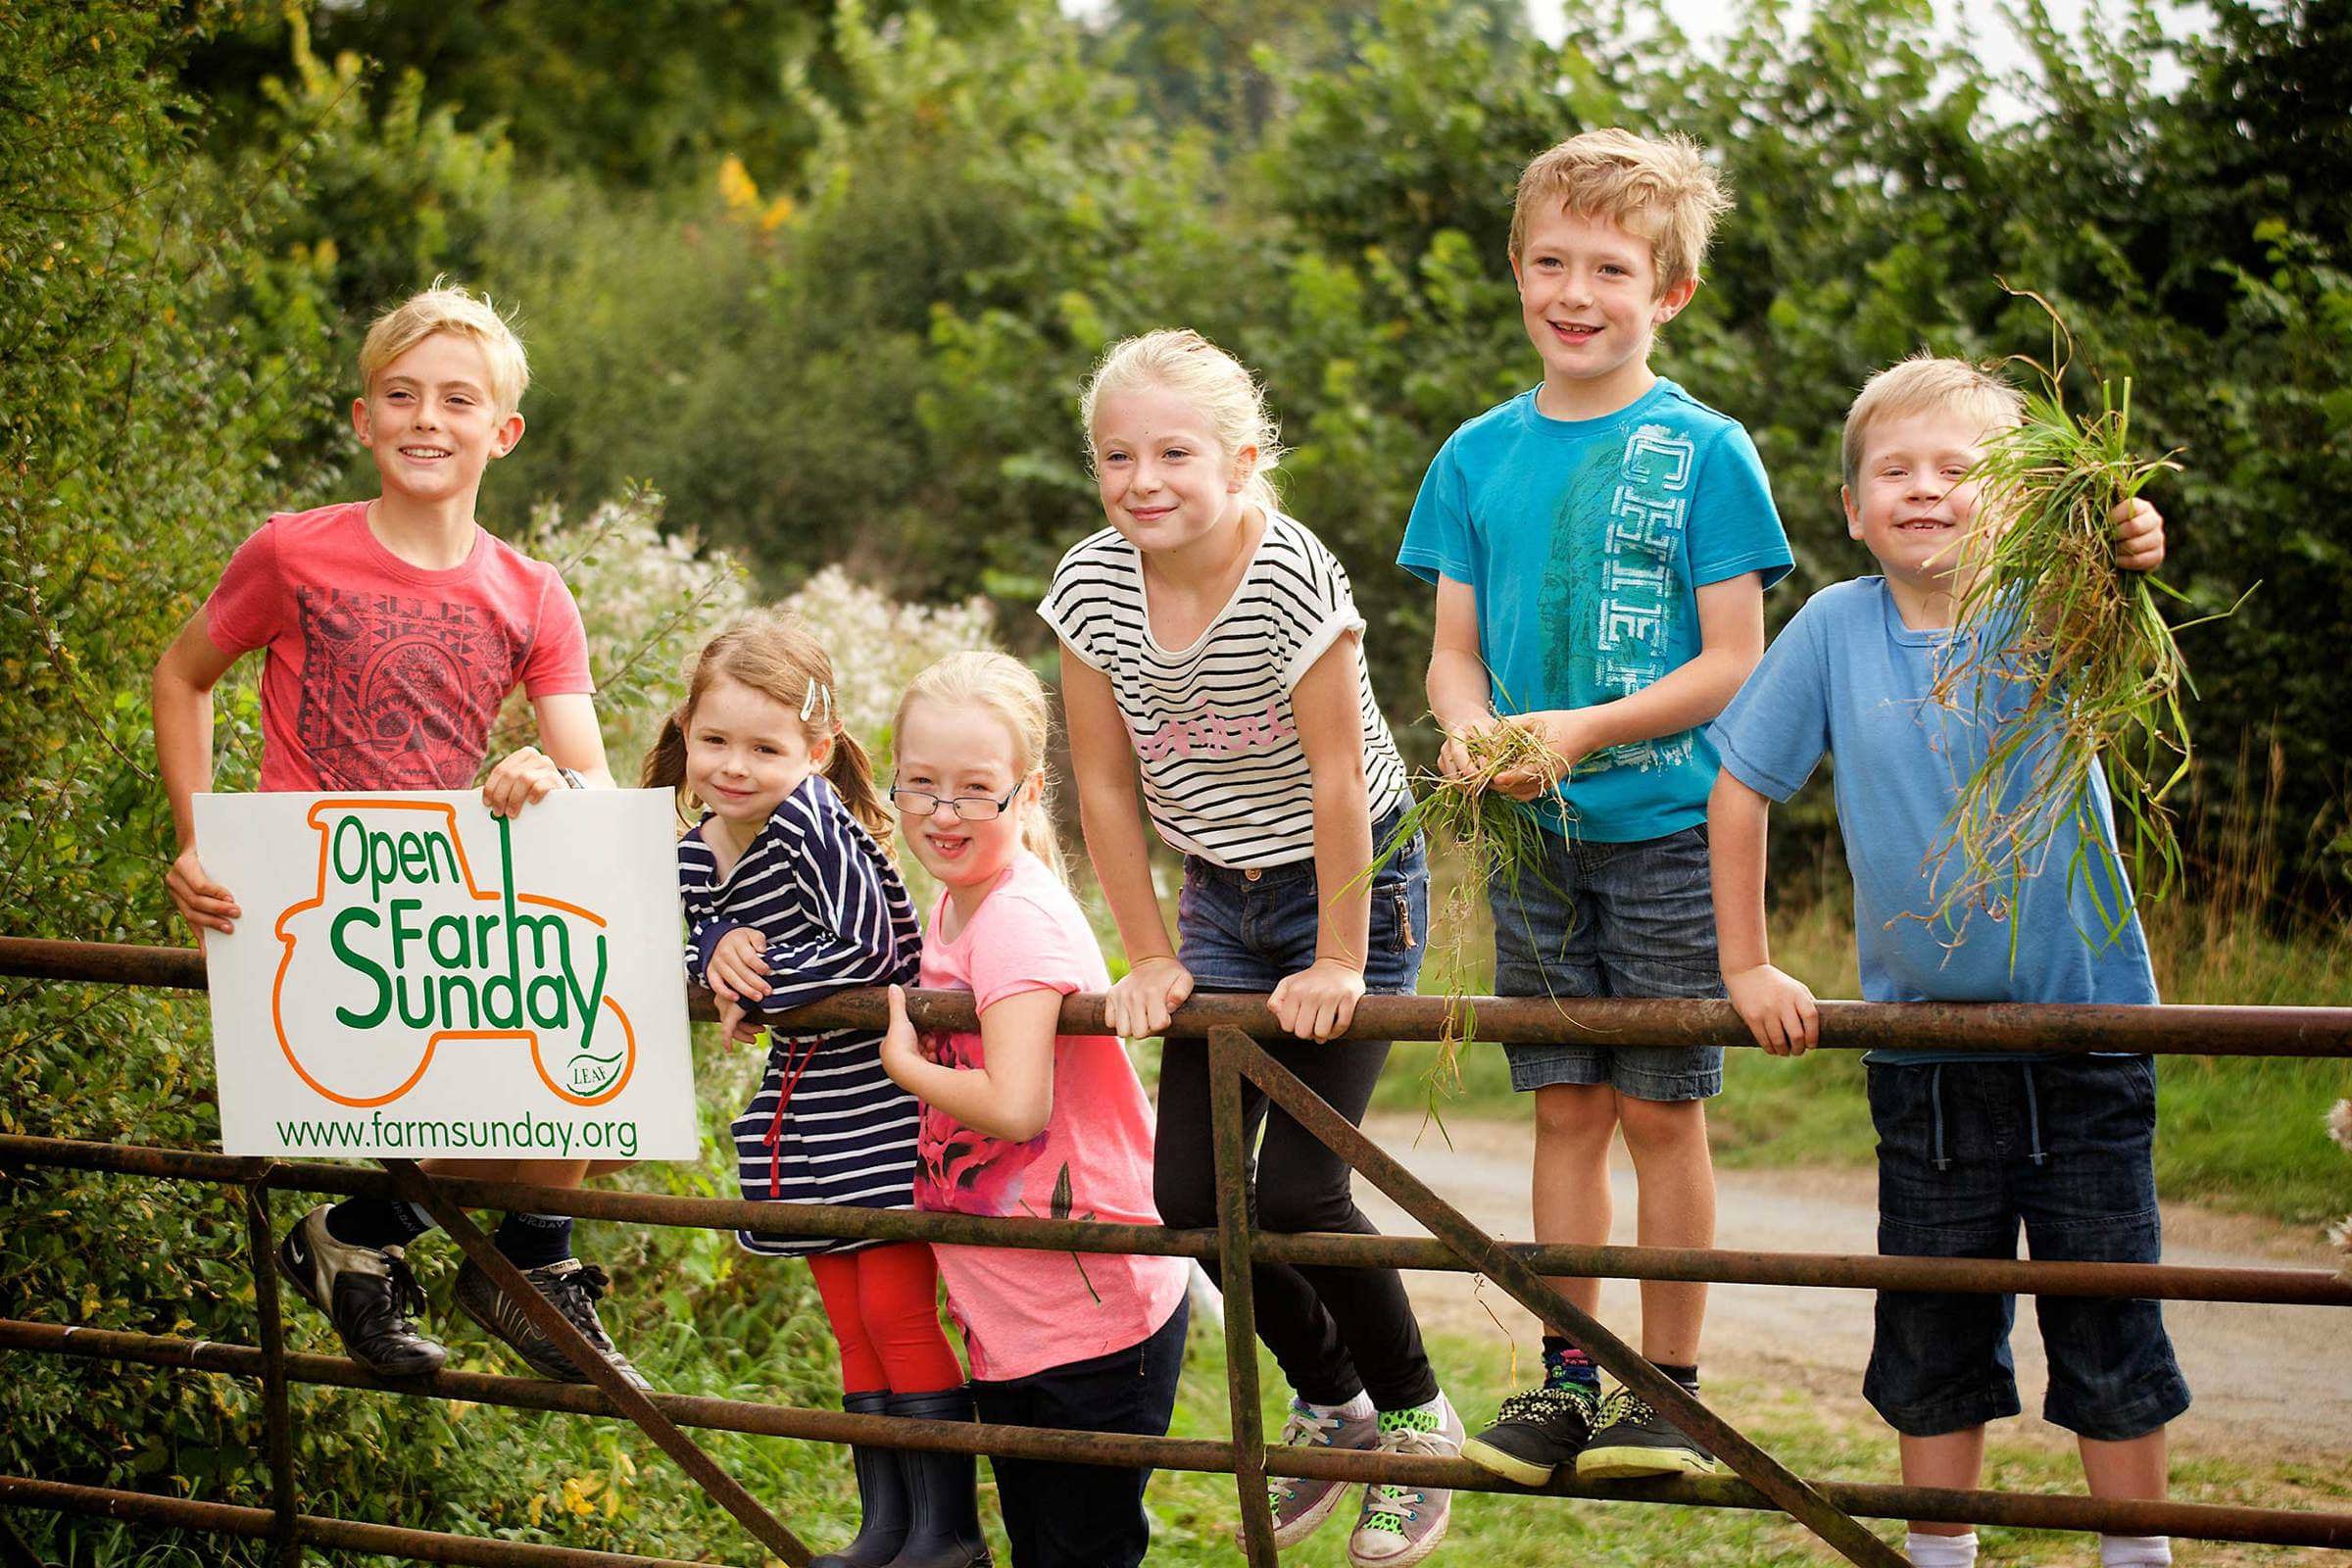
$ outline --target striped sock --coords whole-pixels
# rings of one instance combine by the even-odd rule
[[[1563,1337],[1546,1334],[1543,1342],[1543,1357],[1544,1369],[1544,1386],[1553,1390],[1576,1386],[1588,1392],[1597,1392],[1599,1381],[1598,1369],[1590,1356]]]

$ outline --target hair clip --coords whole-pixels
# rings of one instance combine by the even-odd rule
[[[810,680],[799,713],[804,723],[812,721],[829,727],[832,719],[832,698],[828,689],[822,681]]]

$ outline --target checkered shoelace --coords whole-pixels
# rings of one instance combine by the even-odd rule
[[[1599,1401],[1594,1394],[1545,1386],[1521,1391],[1506,1396],[1497,1412],[1497,1421],[1540,1419],[1568,1415],[1582,1416],[1590,1426],[1597,1426]]]

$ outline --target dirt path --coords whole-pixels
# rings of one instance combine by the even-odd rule
[[[2173,1429],[2179,1448],[2279,1458],[2296,1449],[2338,1462],[2352,1446],[2352,1313],[2343,1308],[2172,1302],[2165,1315],[2196,1404]],[[1710,1292],[1705,1361],[1723,1374],[1805,1389],[1825,1401],[1867,1414],[1858,1393],[1872,1334],[1873,1297],[1863,1291],[1718,1285]],[[1725,1246],[1746,1249],[1869,1253],[1876,1250],[1875,1177],[1862,1170],[1720,1171],[1718,1235]],[[1529,1128],[1521,1122],[1452,1120],[1452,1147],[1414,1116],[1374,1114],[1365,1128],[1441,1195],[1498,1236],[1527,1237]],[[2238,1217],[2168,1206],[2166,1261],[2185,1265],[2328,1266],[2326,1244]],[[1511,1334],[1529,1365],[1539,1338],[1533,1317],[1492,1286],[1479,1291],[1476,1276],[1423,1272],[1405,1276],[1427,1327],[1469,1337]],[[2030,1303],[2022,1303],[2013,1346],[2027,1428],[2056,1444],[2068,1439],[2036,1418],[2046,1366]],[[1639,1321],[1638,1284],[1611,1280],[1602,1287],[1602,1318],[1631,1340]],[[1384,1232],[1421,1235],[1419,1228],[1359,1178],[1358,1200]],[[1635,1242],[1631,1172],[1621,1153],[1613,1175],[1617,1243]]]

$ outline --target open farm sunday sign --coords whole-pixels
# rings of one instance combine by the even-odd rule
[[[196,837],[207,872],[233,894],[244,912],[232,935],[210,934],[206,948],[224,1152],[283,1156],[696,1159],[700,1153],[680,949],[671,808],[667,791],[561,791],[509,821],[490,816],[477,793],[197,795]]]

